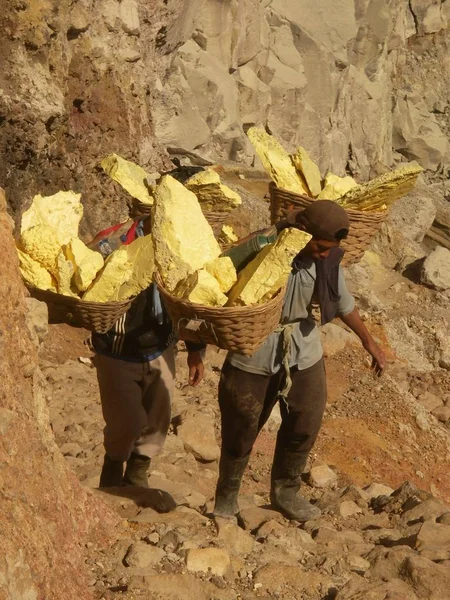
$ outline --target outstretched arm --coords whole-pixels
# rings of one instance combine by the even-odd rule
[[[351,312],[345,315],[341,315],[340,318],[359,338],[364,348],[372,357],[372,368],[378,376],[381,376],[386,366],[386,359],[383,351],[375,341],[369,332],[361,318],[356,307]]]

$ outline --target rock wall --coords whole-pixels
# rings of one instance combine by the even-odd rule
[[[15,600],[90,599],[86,582],[87,573],[83,571],[85,546],[89,539],[106,544],[116,521],[105,505],[83,490],[74,474],[70,472],[56,444],[50,427],[45,392],[45,380],[37,365],[37,348],[39,332],[43,332],[42,325],[33,333],[27,328],[27,316],[23,285],[19,274],[17,258],[11,232],[11,220],[7,215],[4,195],[0,188],[0,247],[3,264],[0,280],[0,296],[3,300],[0,315],[0,339],[1,349],[0,372],[1,387],[0,396],[0,482],[1,498],[0,521],[0,598]]]
[[[244,131],[253,124],[262,124],[291,148],[300,143],[306,147],[325,173],[329,169],[341,175],[347,170],[363,180],[386,169],[396,160],[416,159],[430,171],[446,170],[450,163],[447,122],[449,89],[448,60],[450,0],[296,0],[167,0],[151,3],[140,0],[78,0],[71,2],[16,0],[0,19],[2,26],[0,85],[0,178],[8,193],[13,211],[19,211],[36,192],[51,193],[63,187],[82,191],[87,214],[82,229],[86,236],[126,215],[126,198],[99,170],[97,161],[109,151],[115,151],[151,169],[168,167],[167,152],[190,157],[195,162],[238,161],[253,165],[255,158]]]

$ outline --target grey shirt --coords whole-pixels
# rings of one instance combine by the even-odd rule
[[[316,277],[316,267],[312,259],[301,269],[290,274],[287,285],[280,324],[295,323],[291,340],[290,366],[303,370],[312,366],[320,360],[323,354],[319,332],[312,314],[312,303]],[[282,363],[282,333],[274,332],[266,340],[257,352],[249,358],[231,351],[226,358],[230,364],[247,372],[265,375],[271,375],[278,372]],[[354,298],[349,292],[346,285],[342,270],[339,266],[338,292],[341,298],[338,304],[337,316],[343,316],[352,312],[355,306]]]

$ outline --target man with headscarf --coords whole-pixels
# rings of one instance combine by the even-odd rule
[[[344,251],[338,246],[347,237],[350,225],[347,212],[333,201],[323,200],[313,202],[307,209],[291,211],[286,220],[276,225],[278,232],[287,227],[296,227],[313,235],[306,247],[295,257],[287,285],[280,325],[267,339],[261,348],[251,358],[229,352],[222,370],[219,388],[219,401],[222,425],[222,446],[215,500],[214,516],[233,517],[239,512],[238,497],[241,480],[257,436],[267,420],[275,404],[279,401],[282,420],[277,437],[271,475],[271,505],[290,519],[303,522],[317,517],[321,512],[299,494],[302,474],[320,429],[327,399],[326,380],[322,348],[318,331],[312,313],[313,301],[320,306],[322,325],[338,316],[360,339],[364,348],[373,357],[372,368],[380,376],[386,366],[383,352],[371,336],[358,313],[354,300],[347,288],[340,264]]]

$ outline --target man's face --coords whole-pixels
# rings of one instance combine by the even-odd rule
[[[315,259],[324,259],[328,256],[331,249],[339,246],[341,242],[335,241],[331,241],[313,238],[309,242],[305,248],[304,253],[310,256]]]

